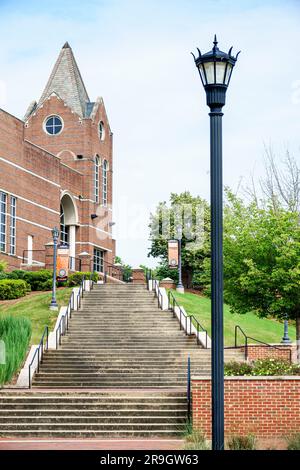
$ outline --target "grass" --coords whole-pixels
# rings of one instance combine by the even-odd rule
[[[247,335],[268,343],[280,343],[283,333],[283,323],[275,320],[266,318],[262,319],[258,318],[255,314],[250,312],[244,315],[240,314],[231,313],[229,306],[224,305],[224,341],[226,346],[234,346],[234,329],[237,324],[244,330]],[[193,314],[204,328],[208,330],[209,335],[211,336],[211,302],[209,298],[195,294],[190,293],[180,294],[173,290],[171,291],[177,300],[184,308],[188,314]],[[294,324],[289,326],[289,335],[292,341],[295,341],[296,335]],[[239,337],[242,345],[243,338]]]
[[[255,436],[251,435],[241,436],[232,436],[227,442],[227,446],[229,450],[256,450],[256,446],[257,444]]]
[[[51,299],[51,292],[42,292],[34,295],[29,295],[16,301],[6,302],[0,302],[0,321],[3,316],[9,315],[18,318],[26,318],[30,320],[32,325],[32,333],[30,341],[30,344],[38,344],[41,338],[43,332],[46,325],[48,325],[50,332],[53,328],[57,318],[58,312],[56,311],[49,310],[49,306]],[[57,289],[57,300],[59,307],[67,305],[72,289],[72,288]]]
[[[287,438],[287,449],[290,450],[300,450],[300,433],[298,433],[294,435]]]
[[[2,349],[3,360],[4,364],[0,364],[0,386],[4,383],[10,381],[15,373],[21,365],[25,357],[28,347],[31,335],[31,323],[27,318],[8,316],[4,316],[0,318],[0,336],[1,344],[0,346],[5,348],[5,353]]]
[[[183,434],[183,435],[185,442],[184,449],[187,450],[210,450],[210,445],[201,431],[193,429],[192,424],[189,422],[186,423],[186,428]]]

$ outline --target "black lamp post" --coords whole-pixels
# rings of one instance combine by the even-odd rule
[[[206,94],[207,105],[210,109],[210,153],[211,197],[211,271],[212,349],[212,450],[224,450],[224,351],[223,328],[223,222],[223,193],[222,170],[222,109],[225,104],[226,91],[229,84],[233,68],[236,62],[238,53],[235,57],[231,55],[232,47],[227,54],[219,50],[217,40],[215,35],[213,49],[209,52],[202,55],[198,48],[199,55],[197,59],[193,54]]]
[[[180,293],[184,293],[184,287],[182,281],[182,228],[181,226],[177,226],[177,230],[178,250],[178,283],[176,287],[176,291]]]
[[[288,328],[288,315],[286,315],[284,321],[284,332],[281,343],[287,345],[293,344],[292,343],[292,342],[290,338],[289,339]]]
[[[52,297],[50,305],[50,309],[53,310],[58,310],[58,305],[56,301],[56,279],[57,259],[57,247],[59,235],[59,231],[58,231],[57,227],[54,227],[52,231],[53,243],[53,271],[52,292]]]

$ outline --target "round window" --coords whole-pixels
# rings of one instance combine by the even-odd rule
[[[99,123],[99,137],[101,141],[103,141],[105,137],[105,131],[104,124],[101,120]]]
[[[51,116],[47,118],[45,122],[45,130],[48,134],[52,135],[56,135],[60,133],[62,131],[63,125],[62,119],[58,116]]]

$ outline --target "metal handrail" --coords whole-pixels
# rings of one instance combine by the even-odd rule
[[[159,284],[157,280],[152,280],[153,283],[154,281],[154,296],[157,297],[158,303],[158,308],[162,309],[163,305],[163,298],[162,293],[161,293],[159,288]]]
[[[22,263],[25,264],[25,260],[27,260],[27,262],[29,258],[28,255],[29,253],[33,254],[34,253],[41,253],[45,254],[46,250],[39,250],[35,249],[37,250],[23,250],[22,257]],[[45,262],[45,258],[44,261],[39,261],[32,259],[33,260],[31,261],[39,264],[43,264]],[[27,258],[26,256],[27,253]]]
[[[173,317],[175,317],[176,316],[175,311],[175,307],[176,305],[179,309],[179,314],[180,318],[179,320],[180,326],[179,324],[180,331],[182,328],[182,315],[185,319],[186,333],[186,335],[188,331],[187,324],[189,318],[190,324],[190,336],[192,333],[192,324],[193,320],[196,325],[197,337],[197,342],[198,346],[200,343],[199,336],[199,332],[202,331],[205,333],[205,349],[207,349],[208,345],[208,331],[205,329],[194,315],[186,315],[179,304],[174,296],[170,290],[168,293],[168,300],[169,308],[173,313]]]
[[[247,335],[239,325],[235,325],[235,343],[234,348],[239,348],[244,347],[245,349],[245,360],[249,359],[248,358],[248,351],[249,341],[247,340],[251,340],[269,347],[275,349],[282,351],[284,349],[283,348],[273,345],[270,344]],[[241,333],[244,337],[245,341],[244,345],[238,345],[237,342],[238,331],[242,332]],[[290,348],[289,351],[289,361],[292,362],[292,352]],[[228,350],[231,347],[227,347]]]
[[[187,413],[188,421],[190,424],[191,420],[191,363],[190,356],[188,356],[187,371]]]
[[[29,388],[31,388],[31,368],[35,359],[36,355],[38,355],[37,368],[38,373],[39,371],[39,363],[43,361],[44,349],[44,339],[46,334],[46,344],[45,349],[47,352],[48,348],[49,328],[46,326],[43,333],[39,344],[37,348],[36,349],[30,364],[29,365],[28,370],[29,368]]]
[[[72,316],[72,310],[74,310],[74,293],[72,290],[66,312],[65,314],[61,316],[60,321],[56,330],[56,348],[57,350],[60,344],[61,346],[61,337],[65,335],[66,332],[69,328],[69,320]],[[79,290],[77,296],[77,308],[78,310],[81,306],[81,298],[83,297],[83,293],[85,290],[85,276],[83,276],[80,285]]]

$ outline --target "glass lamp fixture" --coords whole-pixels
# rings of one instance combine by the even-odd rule
[[[240,51],[235,57],[231,54],[232,46],[227,53],[221,52],[217,46],[218,42],[215,34],[213,43],[214,45],[212,50],[202,55],[198,47],[198,51],[199,55],[197,59],[193,53],[192,54],[207,96],[207,105],[212,108],[220,107],[224,106],[226,91],[231,78],[233,68],[237,60]]]

